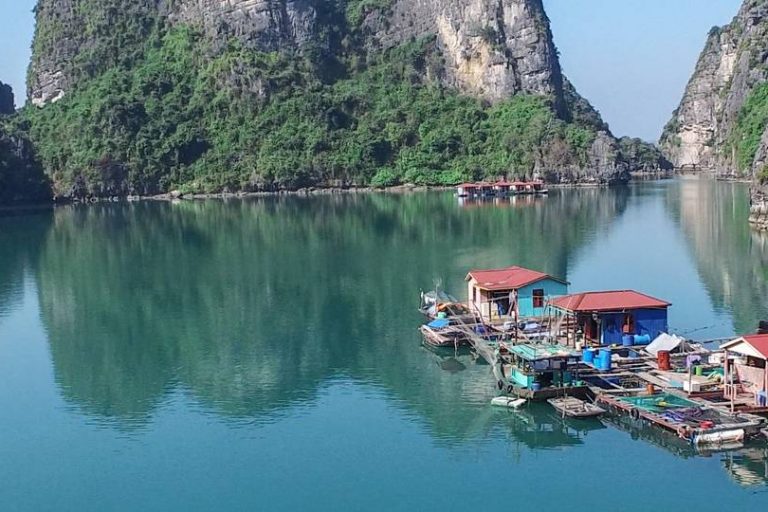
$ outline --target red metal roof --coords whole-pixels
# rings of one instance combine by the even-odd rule
[[[743,339],[753,347],[765,357],[768,359],[768,334],[763,334],[761,335],[757,334],[753,335],[743,336]]]
[[[520,288],[544,279],[551,279],[565,283],[565,281],[541,272],[517,266],[506,267],[508,268],[485,270],[473,270],[468,273],[466,280],[473,279],[477,282],[477,287],[483,289],[492,291],[516,289]]]
[[[621,290],[619,291],[611,291],[589,292],[574,294],[557,298],[552,301],[552,305],[560,309],[576,312],[590,312],[615,311],[650,308],[666,308],[672,304],[632,290]]]

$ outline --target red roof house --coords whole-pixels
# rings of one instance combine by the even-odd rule
[[[468,283],[468,301],[471,307],[489,321],[497,319],[543,317],[546,307],[553,298],[567,293],[567,282],[561,279],[542,272],[517,266],[506,267],[506,268],[470,271],[465,278]]]
[[[617,311],[654,308],[668,308],[671,304],[667,302],[633,290],[620,290],[618,291],[608,291],[588,292],[573,294],[557,298],[552,302],[552,306],[572,312],[594,312]]]
[[[604,345],[634,343],[648,344],[660,334],[668,331],[668,318],[667,311],[670,303],[633,290],[618,290],[577,293],[556,298],[551,303],[551,307],[559,314],[569,316],[576,320],[571,325],[582,333],[585,339]]]

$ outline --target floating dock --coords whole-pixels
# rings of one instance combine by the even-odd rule
[[[469,345],[476,355],[490,366],[501,399],[504,403],[558,399],[562,405],[570,401],[590,400],[591,412],[603,408],[617,424],[649,427],[678,439],[701,451],[727,450],[743,447],[747,440],[768,438],[768,332],[725,340],[715,340],[720,348],[714,351],[704,348],[716,343],[693,342],[668,333],[667,311],[671,303],[631,290],[624,290],[567,294],[568,282],[546,274],[519,267],[470,271],[466,277],[469,301],[460,308],[463,314],[443,319],[453,339]]]

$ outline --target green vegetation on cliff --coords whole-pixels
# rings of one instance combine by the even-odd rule
[[[2,121],[0,118],[0,205],[32,203],[49,201],[51,197],[48,181],[44,175],[40,166],[35,162],[30,153],[29,144],[22,135],[2,125]]]
[[[636,172],[666,170],[673,170],[673,165],[665,157],[659,147],[648,143],[638,138],[634,138],[625,136],[619,139],[619,147],[624,160],[631,163],[631,171]]]
[[[27,108],[25,115],[43,163],[50,170],[59,195],[92,195],[150,194],[177,188],[188,191],[248,190],[346,184],[383,186],[406,182],[425,184],[452,184],[463,180],[506,175],[531,176],[537,163],[548,162],[557,166],[585,166],[597,128],[586,122],[568,123],[556,117],[549,97],[520,95],[492,107],[423,79],[426,74],[438,72],[440,64],[432,39],[419,40],[366,59],[351,54],[342,63],[325,54],[309,51],[302,56],[251,51],[234,42],[215,52],[206,39],[190,27],[177,27],[168,31],[154,30],[137,61],[116,66],[77,87],[61,101],[41,109]],[[335,64],[334,76],[326,76]]]
[[[0,205],[39,202],[50,200],[50,188],[41,168],[34,160],[30,145],[23,132],[15,126],[14,111],[14,96],[10,87],[0,82]]]
[[[734,152],[739,171],[749,171],[754,161],[763,134],[768,124],[768,83],[764,83],[752,89],[740,111],[729,140],[729,149]]]

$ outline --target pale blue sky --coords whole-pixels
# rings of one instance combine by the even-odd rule
[[[637,136],[652,141],[657,140],[663,127],[678,105],[711,26],[728,24],[738,11],[742,0],[543,0],[551,21],[555,42],[560,50],[562,67],[579,92],[599,110],[615,134]]]
[[[560,50],[563,69],[580,92],[595,105],[617,135],[639,136],[648,140],[656,140],[672,111],[677,105],[710,28],[730,21],[740,6],[742,0],[544,0],[552,25],[555,41]],[[0,80],[11,84],[17,95],[17,104],[23,103],[25,77],[34,22],[31,12],[36,0],[0,0],[3,15],[0,20]]]

